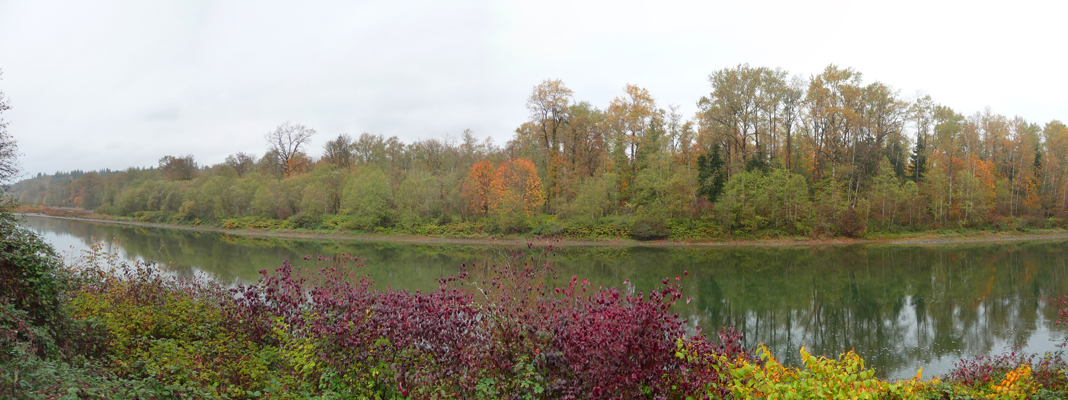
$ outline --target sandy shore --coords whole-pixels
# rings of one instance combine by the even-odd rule
[[[292,231],[237,230],[209,227],[160,224],[86,217],[58,216],[32,212],[19,215],[98,223],[154,228],[174,229],[248,236],[293,239],[406,243],[421,244],[454,244],[487,245],[522,242],[549,243],[564,246],[645,246],[678,247],[797,246],[816,246],[866,244],[895,245],[938,245],[968,243],[985,243],[1019,241],[1058,240],[1068,239],[1068,231],[1058,230],[1037,233],[1005,232],[959,236],[947,236],[934,233],[924,233],[908,238],[886,239],[784,239],[681,241],[672,240],[641,242],[629,239],[584,240],[578,239],[556,238],[549,239],[532,236],[515,236],[472,238],[457,238],[430,236],[357,234],[345,233],[316,233]]]

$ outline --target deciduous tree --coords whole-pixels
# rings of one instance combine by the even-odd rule
[[[463,185],[463,196],[466,200],[468,210],[473,214],[489,215],[491,205],[495,200],[498,188],[494,184],[496,171],[492,163],[484,160],[474,164],[471,168]]]
[[[324,152],[322,160],[331,164],[338,169],[347,169],[353,165],[353,139],[347,134],[341,134],[336,138],[327,142],[324,146]]]
[[[293,124],[287,121],[266,134],[264,136],[269,145],[270,150],[276,154],[284,176],[289,176],[291,173],[290,168],[297,164],[291,163],[291,159],[303,153],[302,149],[316,132],[315,130],[299,124]]]
[[[491,209],[497,214],[530,216],[544,203],[545,199],[541,181],[534,165],[531,161],[524,159],[516,159],[502,164],[497,170],[493,183],[496,198],[491,205]]]
[[[191,180],[195,177],[198,167],[192,155],[187,155],[180,157],[168,156],[161,157],[158,163],[160,172],[165,181],[180,181]]]
[[[238,152],[227,157],[224,162],[225,165],[234,169],[238,177],[243,177],[255,168],[255,157],[251,154],[243,152]]]

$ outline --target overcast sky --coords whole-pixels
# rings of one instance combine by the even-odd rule
[[[525,100],[533,86],[546,79],[562,79],[577,97],[603,109],[629,82],[648,89],[663,108],[676,103],[688,117],[696,111],[696,101],[709,92],[708,73],[742,63],[780,68],[808,77],[832,63],[862,71],[865,82],[882,81],[910,98],[920,91],[966,115],[990,106],[994,112],[1043,124],[1053,119],[1068,120],[1068,80],[1066,63],[1068,1],[783,1],[621,2],[532,1],[520,3],[477,1],[272,2],[144,1],[0,1],[0,87],[14,108],[3,115],[21,148],[25,173],[152,166],[164,155],[193,154],[201,164],[215,164],[238,150],[262,155],[266,148],[262,135],[287,120],[317,129],[309,153],[319,156],[323,143],[341,133],[395,135],[405,141],[458,135],[467,128],[502,145],[526,118]]]

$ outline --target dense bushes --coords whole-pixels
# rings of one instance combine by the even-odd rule
[[[430,397],[439,392],[462,398],[506,398],[517,395],[539,398],[587,398],[595,394],[645,393],[656,397],[682,393],[720,379],[712,367],[703,375],[685,375],[684,361],[673,356],[678,340],[711,354],[714,346],[700,337],[687,338],[681,321],[669,314],[669,306],[681,296],[677,283],[664,281],[665,286],[648,294],[621,292],[617,289],[594,288],[576,276],[566,286],[550,291],[541,284],[548,267],[533,261],[521,262],[528,254],[517,253],[500,264],[465,267],[458,276],[442,279],[441,290],[425,293],[399,291],[371,292],[369,280],[333,267],[320,269],[315,276],[319,284],[313,285],[287,264],[272,275],[265,272],[261,284],[240,289],[231,314],[245,325],[251,340],[298,353],[288,358],[302,361],[292,367],[323,387],[349,391],[356,389]],[[323,261],[345,264],[345,257]]]
[[[462,266],[458,275],[440,280],[440,289],[426,293],[371,289],[372,281],[356,273],[359,261],[346,256],[316,258],[321,267],[310,274],[287,263],[273,273],[264,272],[260,283],[228,290],[208,278],[171,276],[148,264],[128,265],[101,253],[90,253],[69,276],[70,289],[62,295],[70,340],[66,349],[49,357],[4,358],[4,364],[32,378],[2,388],[44,396],[69,390],[88,396],[252,398],[257,396],[302,398],[339,395],[358,398],[537,398],[642,397],[681,398],[700,389],[722,387],[718,354],[744,355],[739,336],[726,334],[723,346],[686,334],[682,320],[670,314],[670,305],[680,298],[678,278],[649,293],[594,287],[574,276],[564,287],[545,287],[549,253],[512,251],[495,264]],[[705,356],[688,360],[674,356],[679,345]],[[94,388],[123,385],[129,390],[101,392]],[[0,321],[25,315],[11,312],[7,307]]]
[[[592,398],[899,398],[903,399],[1056,398],[1068,390],[1067,366],[1060,353],[1038,356],[1012,355],[964,360],[943,380],[880,381],[852,351],[832,360],[801,351],[802,366],[783,366],[763,347],[754,354],[742,346],[741,336],[729,328],[719,333],[717,342],[685,330],[685,321],[671,312],[673,303],[683,298],[679,284],[686,276],[664,279],[661,286],[645,294],[626,284],[621,288],[601,288],[574,276],[558,287],[549,286],[551,247],[540,250],[528,243],[529,249],[503,249],[487,264],[462,265],[456,275],[439,279],[439,289],[427,292],[376,290],[357,259],[347,255],[306,257],[317,269],[299,268],[287,262],[252,285],[227,288],[207,277],[176,277],[152,265],[127,265],[97,249],[78,262],[76,269],[66,272],[48,258],[58,286],[53,324],[37,324],[11,302],[0,303],[0,342],[5,350],[0,357],[0,397],[45,398],[74,395],[84,398],[520,398],[543,399]],[[1065,308],[1068,298],[1051,300],[1053,307]]]
[[[655,240],[667,238],[670,234],[670,231],[665,224],[664,221],[656,218],[644,218],[635,222],[633,227],[631,230],[631,236],[638,240]]]
[[[0,212],[0,303],[10,304],[16,309],[24,311],[28,319],[38,325],[53,324],[58,318],[59,295],[63,288],[63,281],[59,274],[59,263],[50,245],[31,232],[17,225],[16,221],[8,214]]]

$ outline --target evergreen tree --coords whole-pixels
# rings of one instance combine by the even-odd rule
[[[887,157],[894,173],[899,178],[905,178],[909,167],[905,161],[904,163],[905,153],[905,149],[899,142],[893,142],[889,147]]]
[[[723,191],[726,180],[725,167],[725,163],[720,155],[720,147],[716,144],[709,153],[699,155],[697,160],[698,166],[699,194],[714,204]]]
[[[909,179],[917,183],[921,182],[925,173],[927,172],[925,149],[925,138],[924,138],[918,134],[915,148],[913,154],[910,159],[910,164],[908,167],[908,171]]]

